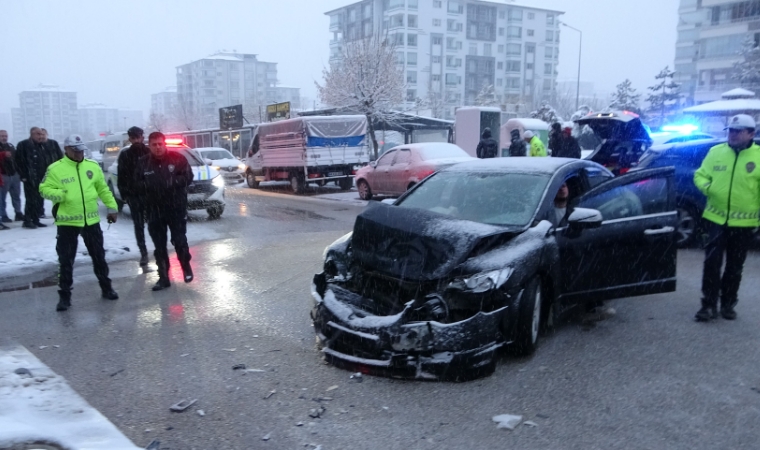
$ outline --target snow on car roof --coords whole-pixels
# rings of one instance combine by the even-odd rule
[[[473,161],[460,163],[443,170],[449,172],[455,171],[460,172],[523,172],[547,174],[552,174],[563,166],[582,160],[564,158],[550,157],[509,157],[505,158],[479,159]]]

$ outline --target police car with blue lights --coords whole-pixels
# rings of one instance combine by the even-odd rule
[[[223,214],[225,207],[224,195],[225,191],[225,181],[218,170],[204,163],[203,158],[194,150],[182,143],[182,139],[166,138],[166,150],[180,153],[188,160],[195,178],[188,188],[188,210],[206,210],[211,219],[219,218]],[[114,196],[121,211],[125,203],[118,189],[118,156],[107,169],[107,183]],[[129,148],[129,144],[119,151],[122,152]]]

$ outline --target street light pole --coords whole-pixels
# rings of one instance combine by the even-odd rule
[[[579,108],[579,99],[580,87],[581,67],[582,45],[582,31],[567,24],[561,21],[559,21],[560,24],[575,31],[579,32],[579,47],[578,70],[577,80],[576,103],[576,112]]]

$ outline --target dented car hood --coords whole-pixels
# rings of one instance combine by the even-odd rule
[[[442,278],[450,273],[471,255],[483,252],[523,231],[522,229],[490,225],[454,218],[420,209],[405,208],[379,203],[371,203],[368,208],[357,217],[352,238],[353,260],[366,270],[375,271],[399,279],[419,281],[428,281]]]

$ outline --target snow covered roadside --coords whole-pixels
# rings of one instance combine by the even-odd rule
[[[24,273],[48,265],[57,265],[56,242],[56,229],[52,219],[42,219],[42,223],[49,226],[32,230],[21,228],[21,222],[7,224],[12,229],[0,232],[0,279]],[[135,241],[133,225],[129,215],[119,214],[117,223],[108,225],[105,219],[107,210],[101,205],[100,209],[106,259],[110,262],[129,259],[139,259],[140,255]],[[187,232],[188,241],[191,245],[199,242],[221,238],[224,232],[222,224],[224,216],[218,221],[188,221]],[[76,263],[92,263],[80,236],[77,252]],[[146,243],[152,260],[153,246],[146,227]],[[46,201],[45,212],[49,214],[53,205]]]
[[[106,418],[90,405],[71,388],[65,380],[54,372],[22,346],[0,347],[0,432],[0,448],[8,448],[15,444],[30,442],[41,442],[54,443],[69,450],[107,449],[112,450],[134,450],[139,449],[131,442]]]
[[[348,191],[340,191],[333,193],[320,194],[315,196],[315,198],[337,201],[348,203],[356,205],[365,206],[368,204],[368,201],[362,200],[360,198],[358,192],[354,190]]]

